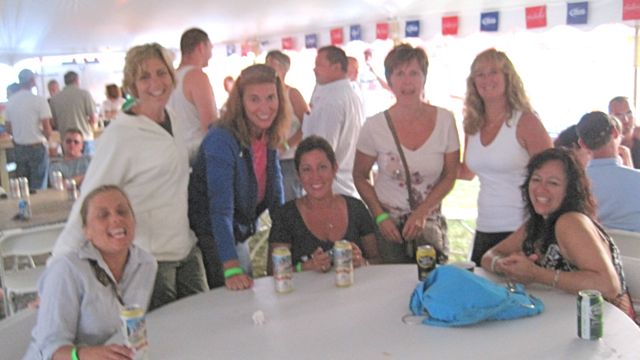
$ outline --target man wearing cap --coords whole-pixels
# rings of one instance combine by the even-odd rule
[[[45,98],[33,94],[31,90],[35,85],[35,73],[25,68],[19,74],[20,90],[11,96],[7,105],[6,115],[8,132],[13,135],[15,156],[17,166],[16,176],[28,178],[30,189],[47,188],[47,170],[49,161],[47,141],[52,132],[51,125],[51,112]]]
[[[591,183],[592,189],[597,205],[597,214],[601,223],[608,228],[640,232],[640,176],[640,171],[622,165],[621,159],[617,155],[622,136],[616,125],[617,119],[602,112],[596,111],[584,115],[577,126],[580,147],[585,147],[591,151],[592,157],[586,169],[586,173]]]
[[[217,119],[217,109],[213,92],[208,76],[202,69],[208,66],[208,62],[212,55],[212,45],[206,32],[197,28],[193,28],[184,32],[181,38],[180,46],[182,56],[180,65],[176,70],[176,86],[169,101],[169,106],[185,123],[185,134],[189,155],[189,161],[193,162],[201,143],[209,128]]]
[[[92,97],[88,91],[79,88],[79,78],[77,73],[73,71],[69,71],[64,76],[65,88],[50,99],[51,110],[53,115],[53,120],[60,134],[65,134],[68,129],[76,128],[81,131],[84,138],[84,153],[91,156],[94,152],[94,137],[93,128],[97,120],[96,106]]]

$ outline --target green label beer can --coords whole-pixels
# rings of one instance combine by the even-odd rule
[[[578,337],[582,339],[593,340],[601,338],[603,335],[603,298],[600,292],[596,290],[583,290],[578,293],[577,302],[577,321]]]

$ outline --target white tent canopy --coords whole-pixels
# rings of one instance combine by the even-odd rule
[[[335,27],[344,27],[354,24],[362,24],[365,40],[373,41],[375,22],[397,20],[403,32],[402,20],[417,19],[422,21],[422,39],[439,34],[442,15],[460,15],[460,35],[468,35],[478,31],[481,11],[501,10],[501,31],[511,31],[524,28],[524,7],[547,4],[548,27],[565,23],[567,2],[563,0],[308,0],[303,1],[283,0],[262,1],[250,0],[217,1],[183,0],[0,0],[0,63],[11,64],[28,57],[126,50],[130,46],[144,42],[155,41],[172,48],[178,48],[180,34],[189,27],[197,26],[207,31],[214,43],[239,42],[249,39],[256,40],[295,36],[298,49],[302,46],[304,33],[319,33],[320,46],[328,43],[328,29]],[[622,22],[622,0],[590,0],[589,28],[606,23]]]

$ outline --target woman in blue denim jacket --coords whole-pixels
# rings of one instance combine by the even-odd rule
[[[189,204],[189,214],[191,226],[198,238],[198,242],[203,254],[210,288],[224,284],[229,288],[236,291],[252,287],[250,260],[246,240],[255,233],[258,218],[265,209],[272,211],[284,203],[282,177],[276,149],[286,137],[287,124],[290,111],[285,104],[282,84],[274,70],[264,64],[250,66],[242,71],[235,84],[226,105],[226,110],[217,126],[211,129],[203,141],[196,159],[190,179]]]

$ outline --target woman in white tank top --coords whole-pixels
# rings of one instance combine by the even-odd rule
[[[483,254],[492,247],[518,228],[524,221],[524,205],[521,195],[520,188],[525,178],[525,166],[532,155],[552,146],[551,140],[540,120],[533,111],[526,94],[521,80],[505,53],[489,48],[476,56],[471,66],[471,71],[467,81],[467,90],[464,109],[465,153],[459,178],[469,180],[478,175],[480,182],[480,191],[478,199],[478,216],[472,256],[472,260],[479,265]]]

